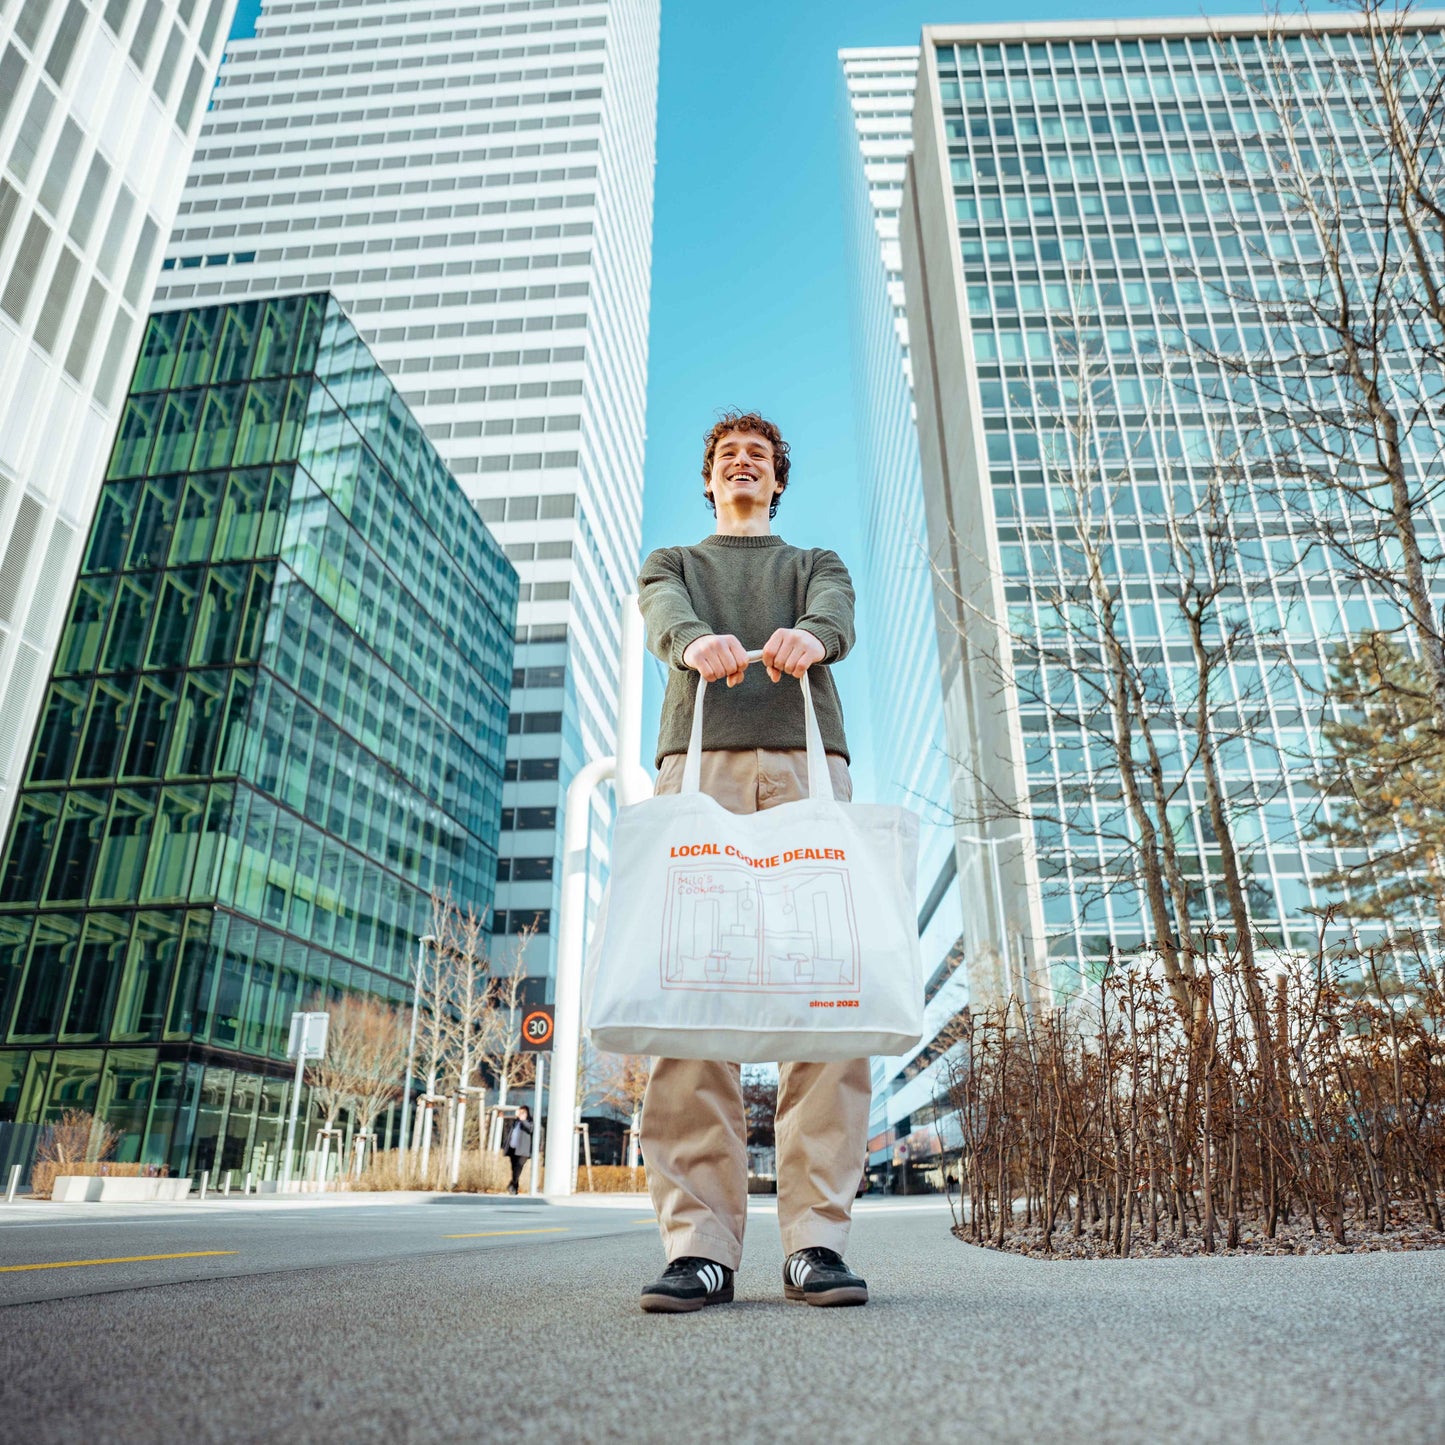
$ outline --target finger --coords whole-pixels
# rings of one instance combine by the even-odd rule
[[[774,667],[768,666],[766,670],[771,681],[775,683],[779,681],[782,675],[781,671]]]
[[[731,636],[728,640],[728,659],[731,666],[738,671],[745,671],[748,664],[747,653],[738,639]]]
[[[776,654],[786,635],[784,629],[776,629],[762,649],[764,663],[771,665],[776,661]]]

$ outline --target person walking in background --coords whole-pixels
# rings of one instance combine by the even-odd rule
[[[709,701],[703,725],[701,789],[732,813],[751,813],[808,796],[804,708],[800,686],[779,680],[808,675],[836,799],[852,799],[841,707],[828,667],[845,657],[854,640],[854,594],[847,568],[835,552],[792,547],[770,529],[788,480],[788,447],[776,425],[755,413],[727,413],[706,436],[702,471],[705,501],[717,518],[716,532],[695,545],[657,549],[645,560],[638,580],[650,649],[669,666],[657,755],[657,794],[679,793],[699,679],[728,685]],[[746,1123],[738,1063],[658,1058],[644,1098],[640,1132],[651,1194],[668,1262],[664,1274],[642,1292],[642,1309],[651,1312],[686,1312],[733,1300],[733,1277],[741,1261],[747,1202]],[[871,1087],[869,1060],[781,1064],[776,1123],[778,1214],[786,1258],[783,1277],[785,1298],[823,1306],[866,1304],[868,1286],[842,1261],[867,1133]],[[750,668],[746,652],[761,645],[763,666]]]
[[[511,1177],[507,1192],[512,1195],[518,1194],[521,1173],[533,1151],[533,1135],[534,1127],[528,1106],[519,1106],[517,1115],[506,1137],[504,1152],[509,1158]]]

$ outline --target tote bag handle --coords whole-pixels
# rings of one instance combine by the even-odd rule
[[[809,799],[833,802],[835,797],[825,751],[812,697],[807,672],[800,679],[804,705]],[[683,794],[700,792],[704,700],[707,687],[707,681],[699,675],[697,686],[691,731],[680,790]],[[761,662],[762,650],[747,652],[748,663]]]

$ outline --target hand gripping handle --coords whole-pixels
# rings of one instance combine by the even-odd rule
[[[804,703],[809,799],[834,801],[834,793],[826,755],[817,719],[807,672],[800,679]],[[691,793],[700,791],[704,701],[708,683],[699,674],[697,686],[692,724],[680,792]],[[749,664],[762,661],[762,649],[746,653]]]

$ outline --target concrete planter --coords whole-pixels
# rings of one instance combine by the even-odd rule
[[[191,1181],[187,1178],[128,1176],[58,1176],[54,1182],[51,1198],[55,1202],[143,1202],[184,1200],[190,1192]]]

